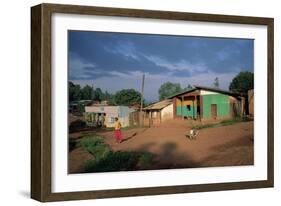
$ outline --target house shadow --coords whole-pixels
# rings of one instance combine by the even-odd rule
[[[198,167],[198,165],[194,160],[193,162],[192,158],[185,153],[185,154],[179,152],[177,144],[173,142],[168,142],[161,145],[157,150],[158,151],[151,151],[151,147],[156,145],[155,141],[150,143],[147,143],[143,145],[141,145],[138,149],[138,151],[142,151],[151,152],[153,155],[152,163],[149,167],[145,168],[149,170],[170,169],[178,169],[189,168]]]

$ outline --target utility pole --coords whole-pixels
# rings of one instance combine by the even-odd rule
[[[94,99],[94,87],[92,83],[92,87],[91,98],[93,102]]]
[[[141,95],[141,100],[140,115],[140,126],[143,126],[143,106],[144,92],[144,88],[145,74],[143,74],[142,79]]]

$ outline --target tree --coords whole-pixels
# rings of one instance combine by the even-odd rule
[[[217,76],[214,80],[213,87],[215,88],[219,88],[219,80]]]
[[[159,96],[159,100],[163,100],[182,91],[180,84],[176,83],[167,82],[163,84],[162,84],[159,89],[158,92]]]
[[[104,92],[100,89],[102,88],[97,88],[94,90],[92,86],[86,85],[82,89],[78,83],[77,85],[70,81],[69,80],[68,86],[69,84],[69,101],[89,100],[101,101],[106,100],[108,101],[110,105],[115,105],[114,96],[114,95],[106,91]]]
[[[103,98],[104,96],[104,100],[108,100],[107,101],[111,98],[112,95],[109,93],[108,92],[108,91],[105,91],[104,94]]]
[[[254,74],[251,72],[245,71],[247,72],[241,72],[233,78],[232,82],[230,83],[229,90],[233,92],[247,94],[248,90],[253,89],[254,87]]]
[[[91,86],[87,85],[84,87],[83,87],[81,91],[82,95],[82,99],[85,100],[92,100],[93,98],[93,88]]]
[[[114,98],[114,95],[109,93],[110,92],[106,91],[103,93],[103,97],[102,100],[106,100],[108,103],[108,105],[113,105],[111,106],[116,105]]]
[[[114,97],[114,100],[115,104],[120,105],[128,106],[134,103],[137,103],[141,101],[141,93],[133,89],[124,89],[117,92],[116,93]]]
[[[183,89],[184,91],[188,90],[193,89],[193,88],[189,83],[188,86]]]
[[[82,96],[80,85],[76,85],[72,82],[69,82],[69,101],[76,101],[81,100]]]
[[[99,101],[103,100],[103,93],[101,89],[100,88],[96,88],[94,91],[94,95],[93,99],[96,101]]]

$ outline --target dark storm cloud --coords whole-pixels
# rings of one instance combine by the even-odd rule
[[[164,72],[165,68],[157,65],[153,62],[149,61],[144,55],[138,54],[137,58],[125,54],[124,51],[126,51],[126,46],[129,42],[126,36],[128,35],[118,37],[114,34],[110,33],[74,32],[69,32],[69,51],[75,59],[75,58],[86,64],[94,64],[96,69],[102,70],[105,74],[108,71],[117,71],[126,73],[137,70],[145,72],[155,73]],[[85,69],[82,67],[81,72],[83,73]],[[70,74],[72,69],[70,64]],[[96,78],[96,76],[92,76],[91,78]],[[70,56],[70,63],[73,59],[72,60]]]
[[[130,72],[137,71],[147,72],[151,74],[159,74],[169,72],[173,75],[190,76],[195,72],[203,72],[210,71],[218,73],[222,72],[227,73],[243,70],[253,71],[253,40],[218,38],[190,37],[177,36],[132,34],[118,33],[94,32],[69,31],[70,73],[70,77],[74,78],[91,79],[95,79],[104,75],[108,75],[110,71],[115,71],[122,72],[126,74],[130,74]],[[72,75],[72,70],[78,69],[73,67],[72,62],[76,60],[86,65],[91,64],[95,66],[85,66],[80,69],[81,76],[77,70]],[[205,69],[193,70],[198,65],[205,65]],[[90,72],[91,68],[95,71],[100,71],[100,73],[96,72]]]
[[[235,75],[242,71],[254,71],[254,41],[245,39],[214,38],[183,36],[153,35],[100,32],[69,31],[68,46],[68,63],[69,79],[83,85],[88,84],[92,84],[110,92],[115,92],[121,89],[128,88],[140,89],[142,74],[146,73],[145,96],[146,99],[157,100],[159,86],[165,82],[169,81],[181,84],[184,88],[189,84],[207,86],[211,86],[215,78],[218,77],[220,81],[220,87],[223,89],[228,89],[229,84]]]

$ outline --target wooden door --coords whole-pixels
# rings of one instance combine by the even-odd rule
[[[211,104],[211,118],[213,119],[217,119],[217,105],[215,104]]]

